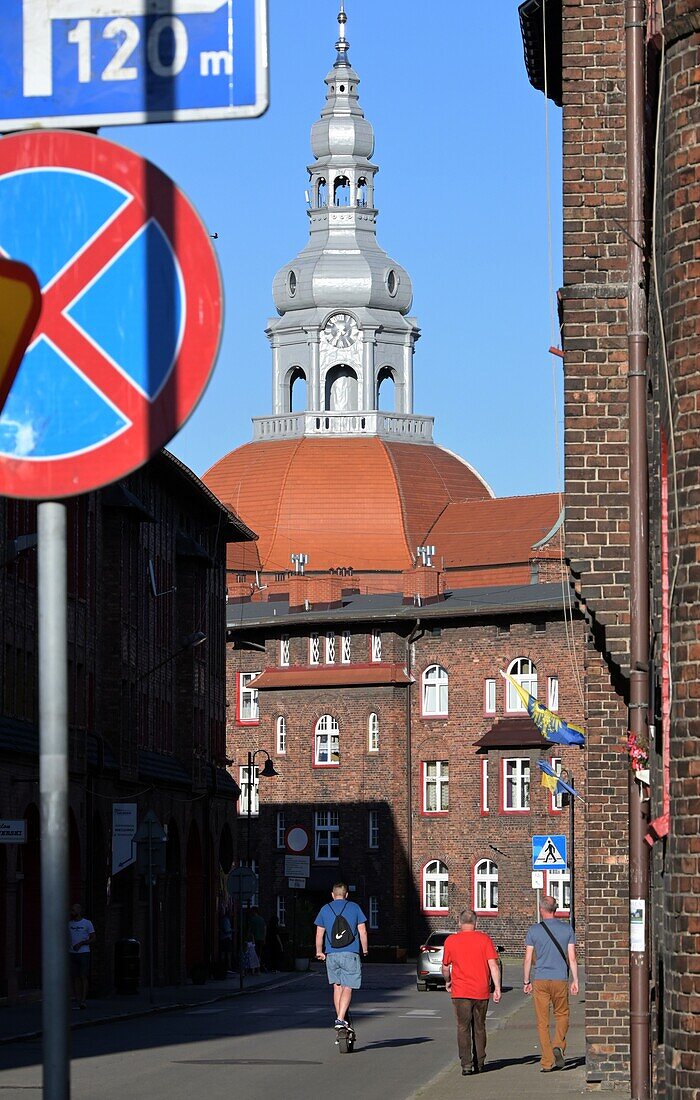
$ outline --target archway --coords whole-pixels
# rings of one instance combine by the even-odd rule
[[[228,875],[233,863],[234,853],[232,833],[228,823],[224,823],[221,832],[219,844],[219,865],[225,876]]]
[[[325,384],[325,411],[338,412],[356,411],[358,407],[358,380],[355,371],[347,365],[337,365],[327,372]]]
[[[395,374],[391,367],[386,366],[381,368],[377,376],[376,406],[378,410],[390,412],[396,411],[396,395]]]
[[[165,891],[166,897],[166,931],[165,935],[166,951],[166,980],[171,984],[176,984],[182,979],[182,950],[181,935],[182,925],[181,902],[181,849],[178,826],[173,818],[168,824],[167,838]]]
[[[333,204],[337,207],[346,207],[350,205],[350,184],[349,180],[346,176],[342,175],[336,177],[334,181],[333,192]]]
[[[284,412],[289,413],[307,411],[307,382],[305,373],[301,367],[295,366],[287,374],[284,392]]]
[[[202,849],[199,829],[196,822],[192,822],[189,832],[186,856],[186,966],[188,973],[195,964],[203,962],[204,898],[204,883]]]
[[[96,950],[93,956],[91,972],[91,983],[95,988],[104,989],[107,984],[106,968],[109,957],[106,942],[107,921],[106,916],[108,870],[105,831],[99,813],[95,812],[93,816],[90,855],[89,895],[86,900],[87,915],[94,925],[96,932]]]

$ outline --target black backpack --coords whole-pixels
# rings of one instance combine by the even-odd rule
[[[341,911],[335,917],[329,936],[330,944],[333,948],[345,948],[351,946],[354,942],[356,933],[352,928],[348,921],[343,915],[344,910],[348,903],[347,899]]]

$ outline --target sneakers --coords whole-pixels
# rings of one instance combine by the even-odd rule
[[[337,1017],[334,1024],[335,1029],[340,1030],[350,1028],[347,1022]]]
[[[553,1052],[555,1060],[555,1067],[560,1070],[565,1068],[565,1060],[563,1052],[560,1047],[554,1047]]]

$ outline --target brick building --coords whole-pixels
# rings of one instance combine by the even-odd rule
[[[205,476],[206,484],[259,534],[259,541],[230,548],[228,562],[229,711],[227,753],[244,796],[238,810],[247,818],[248,752],[270,753],[278,777],[251,777],[250,823],[239,834],[237,859],[254,861],[260,873],[260,902],[288,925],[292,895],[283,874],[285,828],[303,823],[311,837],[311,873],[305,896],[318,903],[341,872],[370,910],[371,942],[393,957],[419,945],[429,928],[453,924],[459,909],[474,902],[500,943],[515,952],[536,909],[530,871],[532,833],[568,830],[539,782],[536,758],[546,750],[573,770],[585,792],[585,753],[548,747],[498,674],[507,669],[575,723],[580,714],[581,621],[570,609],[561,573],[561,502],[557,494],[499,499],[469,463],[432,442],[432,418],[413,413],[413,356],[420,329],[411,315],[411,276],[377,245],[372,128],[361,110],[341,12],[337,59],[326,79],[326,103],[311,135],[308,244],[274,277],[273,294],[279,316],[266,327],[272,350],[273,406],[271,416],[254,418],[254,439],[221,458]],[[565,882],[549,882],[565,903]]]
[[[587,1059],[589,1081],[626,1087],[630,1062],[630,921],[627,733],[637,717],[630,708],[630,645],[635,576],[631,573],[630,538],[640,523],[643,559],[648,558],[651,596],[649,620],[649,705],[644,707],[639,741],[651,764],[630,787],[644,818],[651,877],[645,970],[651,1012],[650,1049],[655,1095],[694,1098],[700,1085],[698,885],[700,764],[697,735],[697,526],[698,180],[698,63],[700,59],[700,5],[692,0],[641,3],[532,0],[520,7],[530,82],[550,96],[564,106],[564,285],[560,293],[565,379],[567,555],[573,587],[588,627],[585,721],[588,737],[590,819],[588,836]],[[634,440],[635,347],[640,349],[644,385],[641,439]],[[640,466],[643,492],[649,491],[649,515],[631,512],[630,486]],[[628,84],[628,71],[638,75],[639,101]]]
[[[134,936],[146,942],[146,890],[133,865],[113,874],[111,837],[113,802],[136,802],[139,818],[152,809],[167,828],[167,873],[158,880],[154,898],[155,970],[157,981],[177,981],[195,964],[215,954],[219,865],[231,866],[238,789],[225,769],[225,557],[227,543],[254,536],[175,456],[163,451],[141,470],[107,489],[72,500],[68,506],[68,587],[71,899],[82,901],[98,932],[92,972],[94,988],[111,988],[114,944],[119,937]],[[38,758],[36,504],[3,498],[0,502],[3,560],[0,576],[1,631],[0,798],[3,818],[27,821],[27,844],[0,846],[0,995],[14,996],[41,983]]]

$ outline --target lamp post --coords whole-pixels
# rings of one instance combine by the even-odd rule
[[[260,748],[248,753],[247,768],[247,809],[246,864],[251,869],[251,823],[252,797],[254,781],[254,769],[256,756],[261,753],[265,754],[266,760],[260,775],[267,778],[274,777],[279,774],[275,769],[269,753],[264,749]],[[239,931],[240,949],[240,977],[242,985],[243,962],[242,911]],[[248,915],[250,908],[250,898],[247,902]]]

